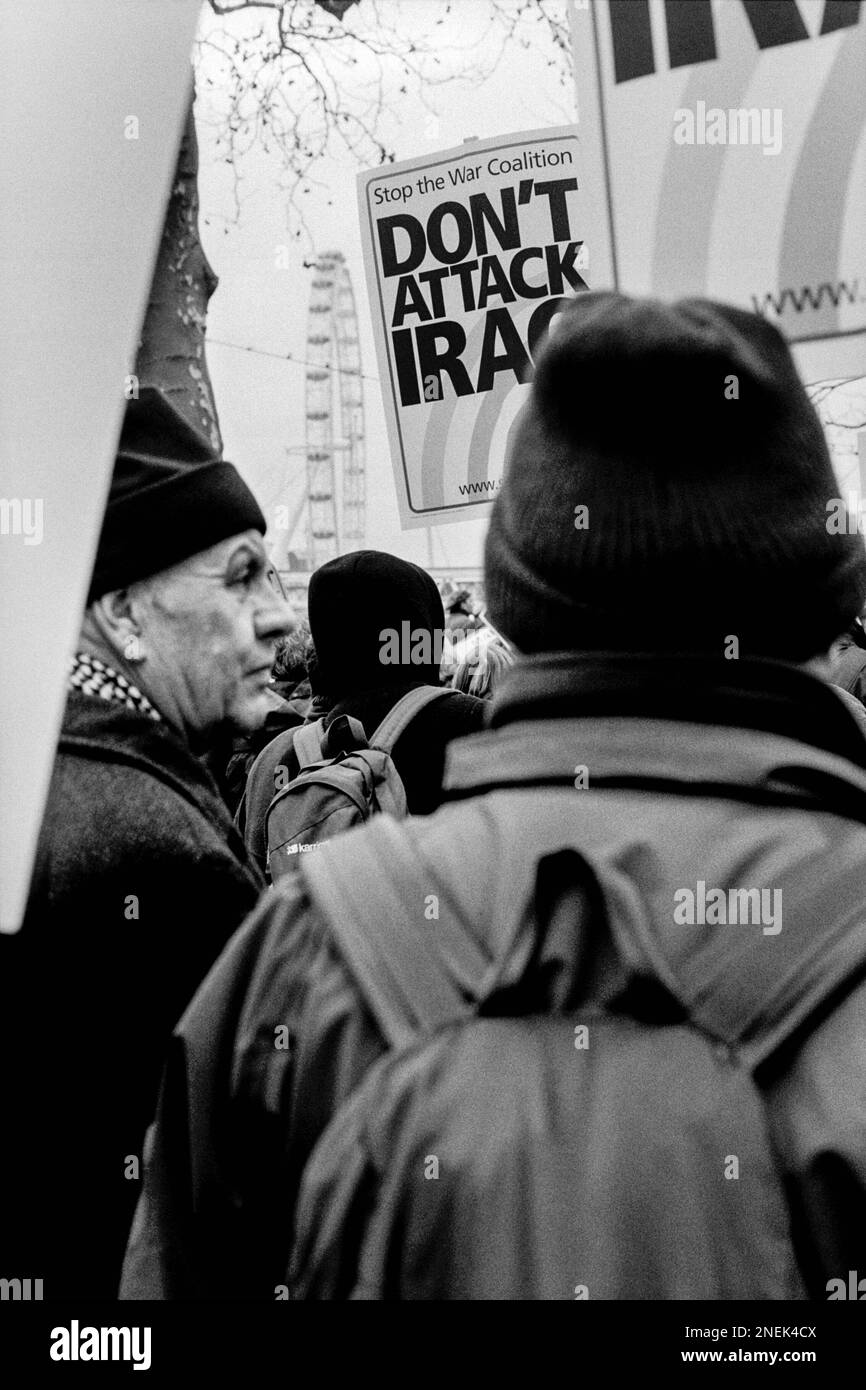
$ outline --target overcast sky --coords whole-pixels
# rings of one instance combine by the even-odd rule
[[[201,236],[220,283],[211,301],[208,324],[208,353],[227,457],[238,464],[270,517],[277,502],[294,503],[303,484],[305,464],[302,452],[286,458],[285,446],[304,446],[305,366],[222,346],[223,342],[303,358],[306,353],[307,313],[312,273],[302,263],[311,256],[309,242],[291,245],[280,158],[255,146],[237,165],[240,214],[235,211],[232,169],[218,159],[214,121],[218,113],[202,76],[219,73],[219,57],[206,48],[201,51],[196,115],[200,145]],[[381,134],[399,161],[458,145],[469,136],[486,137],[567,123],[575,119],[573,86],[561,82],[549,65],[554,49],[534,25],[527,32],[531,48],[509,43],[491,75],[482,81],[449,80],[442,86],[426,89],[426,107],[413,87],[395,74],[386,91],[388,111]],[[367,543],[423,563],[429,558],[426,531],[400,531],[362,262],[356,187],[357,163],[336,149],[314,169],[317,185],[303,197],[305,218],[318,251],[342,250],[349,267],[357,300],[365,391],[367,484]],[[454,0],[449,15],[442,0],[379,0],[395,24],[415,34],[434,30],[446,77],[468,61],[454,54],[479,42],[488,28],[488,0]],[[435,564],[480,565],[486,522],[474,521],[433,528],[433,559]],[[216,38],[220,31],[238,34],[262,24],[262,10],[229,20],[216,18],[205,5],[200,34]],[[277,268],[278,248],[290,246],[287,269]],[[478,55],[489,66],[489,51]]]

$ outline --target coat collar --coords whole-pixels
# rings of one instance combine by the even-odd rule
[[[732,662],[733,672],[716,660],[555,655],[523,661],[507,674],[490,714],[492,731],[454,742],[448,749],[444,785],[445,799],[460,799],[495,787],[529,785],[574,785],[577,767],[587,768],[588,785],[663,789],[673,783],[681,794],[724,795],[761,802],[829,810],[866,822],[866,742],[855,720],[829,686],[798,669],[774,662]]]
[[[208,817],[239,860],[253,871],[242,838],[233,825],[228,810],[210,773],[184,740],[165,720],[155,721],[144,712],[82,694],[73,689],[67,699],[58,747],[59,752],[98,762],[134,767],[147,772],[170,787]]]
[[[592,717],[655,719],[760,731],[793,739],[845,758],[866,769],[866,739],[834,690],[825,682],[798,667],[771,660],[747,659],[727,661],[698,655],[679,656],[559,653],[524,659],[508,672],[491,710],[492,728],[529,718]]]

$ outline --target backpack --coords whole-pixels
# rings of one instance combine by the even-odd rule
[[[812,859],[784,877],[785,928],[769,948],[760,932],[731,944],[709,938],[695,965],[677,974],[644,930],[628,894],[617,893],[611,866],[570,850],[544,861],[558,877],[556,900],[580,885],[591,932],[607,929],[620,954],[632,947],[651,957],[652,985],[668,1004],[634,998],[614,1011],[595,1006],[540,1014],[537,991],[502,990],[503,959],[494,960],[440,893],[435,924],[406,909],[430,890],[404,835],[383,820],[303,866],[306,882],[390,1048],[331,1120],[307,1162],[299,1194],[289,1286],[294,1299],[797,1299],[826,1296],[814,1277],[809,1288],[792,1239],[792,1216],[769,1133],[761,1088],[816,1024],[864,976],[863,851],[846,849],[837,873],[817,876]],[[540,956],[547,928],[535,916],[538,937],[517,963],[518,976]],[[499,882],[509,873],[507,856],[491,868]]]
[[[295,870],[303,856],[317,849],[321,843],[382,812],[396,819],[408,814],[405,789],[390,754],[394,746],[416,714],[434,700],[453,694],[449,688],[425,686],[410,690],[395,703],[368,742],[361,722],[344,714],[333,720],[326,730],[323,719],[291,731],[291,744],[301,768],[297,776],[274,793],[266,813],[265,830],[268,854],[268,870],[273,881]]]

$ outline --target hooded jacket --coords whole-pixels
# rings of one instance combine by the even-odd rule
[[[691,936],[671,927],[675,890],[700,880],[721,888],[771,882],[782,872],[818,887],[814,959],[830,963],[846,986],[765,1087],[767,1115],[797,1222],[797,1248],[805,1282],[814,1292],[862,1253],[866,1236],[866,983],[866,915],[859,889],[850,898],[851,866],[866,880],[866,741],[835,694],[814,677],[778,663],[595,656],[534,659],[514,668],[495,697],[492,730],[451,745],[443,805],[435,815],[398,826],[404,860],[416,865],[424,893],[441,894],[472,932],[501,991],[497,1013],[508,1015],[508,989],[542,1013],[554,1013],[578,984],[585,1002],[608,1006],[642,986],[646,1022],[653,1022],[652,984],[664,959],[687,998],[711,996],[737,965],[737,933]],[[126,1262],[124,1298],[270,1298],[287,1275],[298,1186],[317,1137],[387,1049],[384,1039],[303,873],[282,883],[233,941],[176,1030],[154,1134],[152,1156]],[[644,946],[629,951],[590,930],[595,905],[578,893],[567,904],[568,929],[547,934],[553,908],[539,888],[538,863],[561,850],[577,850],[640,922]],[[806,976],[779,977],[771,998],[751,1000],[755,1019],[800,1007]],[[374,824],[357,831],[387,887],[402,882]],[[478,1201],[477,1228],[459,1236],[484,1239],[485,1203]],[[848,897],[833,896],[845,866]],[[471,1143],[472,1112],[466,1108],[466,1140]],[[715,1222],[714,1238],[726,1240],[724,1223]],[[576,770],[589,775],[576,791]]]
[[[411,680],[438,685],[440,658],[434,655],[436,633],[443,634],[445,623],[443,603],[434,579],[421,567],[385,552],[361,549],[336,558],[319,567],[311,576],[308,593],[308,614],[315,659],[312,675],[314,693],[325,693],[335,702],[354,692],[388,685],[400,686]],[[405,623],[409,634],[427,634],[427,653],[419,646],[409,668],[402,662],[382,661],[388,632],[400,634]]]
[[[364,550],[342,555],[320,567],[311,577],[308,599],[310,627],[316,654],[310,680],[316,695],[316,708],[307,716],[310,721],[322,714],[326,727],[342,713],[359,719],[369,740],[395,703],[408,691],[420,685],[440,686],[440,659],[437,653],[443,644],[445,621],[442,600],[433,578],[420,567],[383,552]],[[447,744],[482,729],[486,713],[484,702],[459,691],[420,710],[393,746],[393,761],[404,787],[411,815],[427,815],[439,805]],[[300,771],[289,737],[280,736],[259,756],[255,780],[249,782],[236,819],[251,853],[263,872],[267,863],[266,816],[274,788],[273,769],[284,764],[291,779]],[[382,659],[396,651],[400,661]],[[387,634],[397,637],[389,650]],[[430,659],[419,663],[412,654]]]
[[[43,1278],[44,1298],[115,1298],[125,1243],[140,1185],[143,1138],[154,1109],[164,1053],[172,1028],[212,963],[258,899],[263,884],[208,773],[170,724],[74,691],[67,701],[24,923],[18,935],[0,938],[5,1071],[2,1241],[4,1274]]]

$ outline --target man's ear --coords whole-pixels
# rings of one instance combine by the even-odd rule
[[[134,613],[130,590],[125,588],[107,593],[96,599],[89,609],[89,615],[100,637],[115,652],[128,661],[142,660],[140,623]]]

